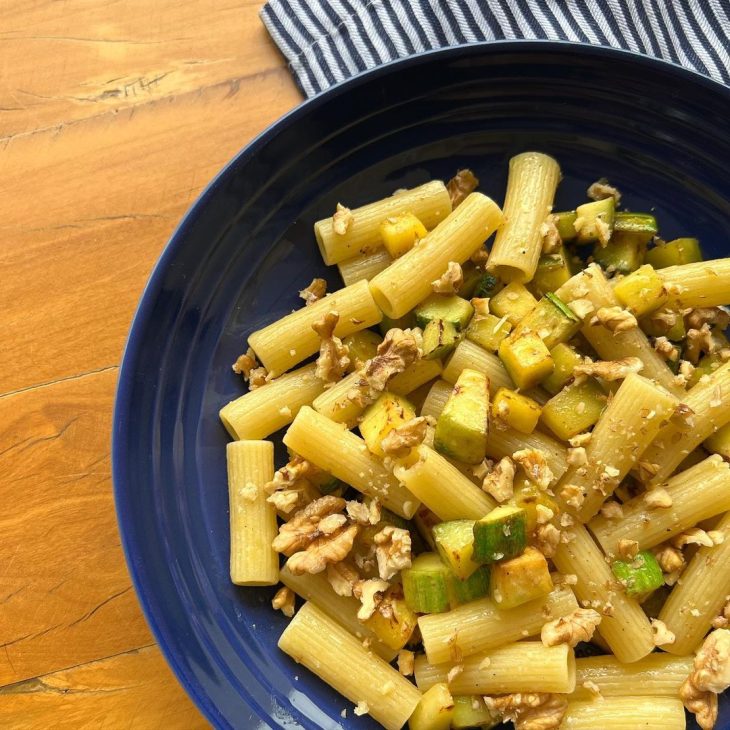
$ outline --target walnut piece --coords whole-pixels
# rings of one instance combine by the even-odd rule
[[[241,374],[244,380],[248,382],[249,389],[253,390],[265,384],[270,379],[266,368],[258,365],[253,349],[249,347],[246,353],[238,357],[232,368],[235,373]]]
[[[358,581],[354,588],[353,593],[361,602],[361,606],[357,614],[357,618],[361,621],[369,619],[375,612],[378,606],[383,599],[383,593],[388,589],[389,585],[387,581],[377,578]]]
[[[462,169],[457,172],[455,176],[449,180],[446,187],[450,197],[452,206],[452,210],[459,206],[467,196],[477,188],[479,184],[479,180],[470,169]]]
[[[264,490],[269,496],[266,501],[275,505],[277,510],[287,515],[294,510],[304,508],[311,500],[310,495],[318,493],[316,489],[312,486],[307,477],[315,472],[316,468],[309,462],[296,455],[285,466],[275,472],[273,480],[264,485]]]
[[[409,676],[413,675],[414,671],[415,653],[405,649],[399,651],[397,659],[397,663],[399,671],[403,676]]]
[[[654,339],[653,345],[655,350],[664,360],[674,362],[678,360],[680,352],[678,348],[670,342],[666,336],[659,336]]]
[[[685,345],[685,355],[692,364],[697,364],[703,353],[712,354],[717,348],[717,344],[713,338],[710,326],[706,323],[699,329],[692,328],[687,331]]]
[[[515,730],[555,730],[560,727],[564,715],[567,708],[567,700],[565,695],[542,693],[517,693],[495,697],[484,696],[484,701],[490,712],[497,714],[502,720],[514,722]]]
[[[572,447],[567,450],[567,462],[569,465],[578,467],[586,465],[588,461],[586,449],[581,446],[576,447]]]
[[[617,188],[609,184],[607,179],[601,178],[589,186],[587,190],[588,197],[592,200],[601,200],[613,197],[615,201],[615,205],[618,206],[621,200],[621,193]]]
[[[326,566],[326,576],[328,581],[337,595],[344,596],[352,596],[354,587],[360,579],[360,577],[356,570],[350,565],[348,561],[343,561],[336,563],[331,563]]]
[[[716,326],[721,330],[725,330],[730,324],[730,313],[721,307],[709,307],[705,308],[695,308],[685,315],[684,319],[687,329],[700,329],[706,324],[712,326]]]
[[[709,534],[703,529],[695,527],[687,530],[672,538],[672,545],[677,548],[680,549],[690,544],[694,544],[705,547],[712,547],[715,543]]]
[[[332,225],[334,233],[341,236],[345,235],[351,226],[353,221],[353,215],[351,210],[338,202],[336,208],[336,210],[332,218]]]
[[[528,479],[545,491],[555,479],[554,475],[547,463],[545,453],[538,449],[522,449],[512,454],[512,459],[520,465],[524,471]]]
[[[336,327],[339,320],[339,312],[331,311],[325,314],[311,326],[321,339],[319,356],[316,362],[315,376],[326,383],[333,383],[341,379],[350,363],[349,350],[334,333]]]
[[[617,550],[619,556],[625,560],[633,560],[637,555],[639,551],[639,543],[635,540],[622,538],[618,541]]]
[[[658,619],[654,618],[650,619],[652,628],[654,635],[653,637],[655,646],[661,646],[673,644],[676,638],[674,633],[667,628],[664,622]]]
[[[316,500],[295,514],[289,522],[283,524],[279,529],[279,533],[272,543],[273,549],[286,555],[290,556],[296,552],[305,548],[322,534],[318,531],[318,524],[323,518],[342,511],[346,503],[344,499],[330,495],[327,495]]]
[[[513,487],[516,468],[514,463],[510,457],[505,456],[494,466],[493,470],[484,477],[482,483],[482,490],[489,494],[499,503],[503,503],[513,496]]]
[[[612,361],[592,361],[588,358],[582,363],[575,366],[574,371],[574,376],[592,376],[601,378],[607,381],[614,381],[626,378],[629,374],[640,372],[643,368],[643,362],[637,357],[628,357],[620,360]]]
[[[643,498],[647,506],[654,508],[667,508],[671,507],[673,503],[671,495],[662,486],[657,486],[644,493]]]
[[[285,586],[279,589],[272,600],[272,608],[275,610],[280,610],[286,617],[290,618],[294,615],[295,607],[295,593],[289,588]]]
[[[431,282],[431,286],[434,293],[444,295],[456,295],[463,283],[463,272],[459,263],[450,261],[447,266],[447,270],[437,279]]]
[[[354,540],[360,529],[359,525],[353,524],[347,524],[328,534],[323,534],[308,545],[305,550],[294,553],[287,562],[290,571],[297,576],[306,573],[314,574],[322,572],[328,564],[342,561],[352,550]]]
[[[695,715],[696,722],[702,730],[713,730],[718,717],[718,699],[716,694],[712,692],[699,690],[688,678],[681,686],[679,692],[679,696],[687,710]]]
[[[560,491],[560,496],[565,502],[569,506],[578,511],[582,506],[585,500],[585,494],[583,490],[580,486],[572,484],[566,484]]]
[[[314,278],[310,284],[305,288],[299,291],[299,295],[305,302],[306,306],[310,306],[324,297],[326,293],[327,285],[326,281],[321,278]]]
[[[549,214],[546,219],[542,224],[540,230],[542,250],[542,254],[552,254],[559,251],[562,245],[562,241],[556,224],[557,220],[557,216],[553,214]]]
[[[381,579],[389,580],[401,570],[411,566],[411,539],[410,532],[406,529],[398,528],[387,524],[383,529],[374,536],[373,540],[376,546],[376,556],[378,567],[378,573]]]
[[[551,523],[536,526],[535,535],[535,547],[547,558],[552,558],[554,555],[560,542],[561,536],[560,530]]]
[[[568,615],[549,622],[543,625],[541,632],[541,640],[546,647],[550,647],[565,643],[574,648],[579,642],[589,642],[602,618],[598,612],[589,608],[578,608]]]
[[[346,511],[350,519],[357,524],[366,525],[375,525],[381,520],[381,510],[380,505],[377,500],[370,500],[368,504],[354,500],[349,500],[346,505]]]
[[[618,306],[601,307],[591,319],[589,325],[602,325],[615,334],[638,327],[638,322],[635,316],[630,312]]]
[[[686,562],[682,553],[679,549],[668,544],[664,544],[654,549],[654,554],[664,574],[672,574],[681,571],[685,566]]]
[[[730,597],[726,596],[726,600],[725,604],[717,617],[714,618],[712,622],[712,627],[716,629],[719,628],[727,628],[730,624]]]
[[[355,386],[348,394],[348,398],[359,405],[365,407],[374,401],[385,388],[390,378],[402,372],[417,360],[421,355],[419,331],[407,330],[393,328],[387,332],[385,337],[378,347],[376,356],[367,362],[359,372],[359,379]]]
[[[611,500],[604,503],[600,510],[601,514],[608,520],[622,519],[624,515],[622,505],[615,501]]]
[[[384,454],[392,458],[402,458],[408,455],[411,449],[423,443],[426,438],[428,431],[428,422],[426,418],[422,416],[408,420],[400,426],[391,430],[381,441],[381,447]]]

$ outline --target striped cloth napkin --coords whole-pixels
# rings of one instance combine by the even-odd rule
[[[260,13],[265,26],[288,61],[298,83],[306,96],[313,96],[358,73],[390,61],[432,49],[481,41],[522,38],[560,40],[610,46],[661,58],[697,71],[723,83],[730,84],[730,0],[269,0]]]

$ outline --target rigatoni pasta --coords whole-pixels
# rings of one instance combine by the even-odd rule
[[[340,262],[338,266],[339,271],[345,286],[349,286],[362,281],[368,281],[385,269],[392,263],[392,258],[386,250],[381,248],[375,251],[358,255]]]
[[[570,702],[560,728],[566,730],[653,730],[658,727],[667,730],[684,730],[686,726],[684,708],[680,700],[661,697],[631,696],[633,697],[613,697],[603,700],[582,701]]]

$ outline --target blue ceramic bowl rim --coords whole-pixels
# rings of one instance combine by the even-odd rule
[[[278,133],[305,118],[311,110],[363,84],[401,69],[419,65],[440,58],[477,56],[485,52],[496,54],[502,53],[567,52],[626,60],[648,68],[670,70],[685,81],[703,86],[730,99],[730,88],[700,73],[668,61],[622,49],[567,41],[535,40],[498,40],[472,43],[432,50],[392,61],[360,73],[299,104],[267,127],[230,159],[201,192],[186,212],[166,243],[145,286],[133,318],[123,352],[114,404],[112,434],[112,478],[117,521],[126,562],[144,616],[168,664],[187,693],[210,722],[215,724],[218,714],[195,677],[183,671],[178,651],[166,644],[161,627],[162,616],[154,613],[147,599],[147,590],[152,588],[144,585],[135,566],[135,547],[124,527],[134,518],[125,508],[122,494],[128,487],[125,458],[127,443],[125,427],[131,412],[130,394],[134,370],[139,357],[142,338],[140,334],[148,323],[166,272],[198,214],[216,193],[221,183],[237,166],[253,157]],[[244,699],[248,701],[252,695],[247,693]]]

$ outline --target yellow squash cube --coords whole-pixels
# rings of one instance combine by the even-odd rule
[[[595,380],[589,380],[578,385],[573,384],[566,387],[549,400],[542,408],[541,422],[562,440],[566,441],[574,436],[585,431],[596,423],[606,405],[607,397],[605,393]]]
[[[523,284],[516,282],[511,282],[502,289],[490,299],[489,306],[491,312],[499,318],[506,317],[509,322],[514,326],[518,324],[522,319],[534,309],[537,304],[537,300]]]
[[[416,242],[427,235],[427,230],[423,224],[414,214],[407,212],[402,214],[385,219],[380,225],[380,234],[385,248],[393,259],[400,257],[414,246]]]
[[[530,481],[524,474],[518,473],[515,479],[513,496],[508,503],[522,509],[526,512],[526,530],[529,536],[535,532],[538,522],[539,505],[552,511],[556,517],[560,512],[559,506],[553,498]]]
[[[554,362],[554,370],[547,378],[542,381],[542,385],[549,393],[554,394],[558,393],[573,376],[574,368],[582,362],[581,356],[569,345],[565,343],[560,343],[554,347],[549,351]]]
[[[493,411],[494,416],[521,433],[528,434],[532,433],[536,427],[542,410],[540,405],[531,398],[501,386],[495,395],[493,403]]]
[[[402,396],[387,392],[384,392],[364,413],[359,426],[361,434],[369,450],[380,457],[384,455],[381,445],[382,441],[389,432],[395,428],[399,427],[416,416],[414,407],[407,399]]]
[[[506,339],[499,346],[499,356],[513,381],[521,390],[526,390],[535,386],[552,373],[554,368],[554,362],[546,345],[538,335],[533,333],[528,333],[516,340]]]
[[[419,703],[416,707],[408,722],[409,730],[450,730],[453,713],[454,701],[446,683],[437,683],[428,689],[423,695]]]
[[[364,621],[364,625],[374,632],[381,641],[392,649],[397,650],[403,648],[410,639],[417,625],[418,615],[407,606],[403,596],[402,585],[394,584],[385,594],[379,607],[383,605],[390,610],[376,610],[372,616]]]
[[[542,553],[533,547],[527,547],[522,554],[515,558],[492,565],[491,570],[491,592],[492,598],[498,607],[507,609],[516,607],[550,593],[554,589],[547,561]]]
[[[656,272],[651,265],[646,264],[622,279],[615,285],[614,292],[620,303],[637,316],[642,316],[658,308],[667,301],[668,295],[664,287],[662,278]]]
[[[466,338],[471,341],[492,352],[496,352],[500,344],[508,335],[513,327],[505,317],[499,318],[492,314],[487,314],[482,316],[472,318],[466,330]]]

